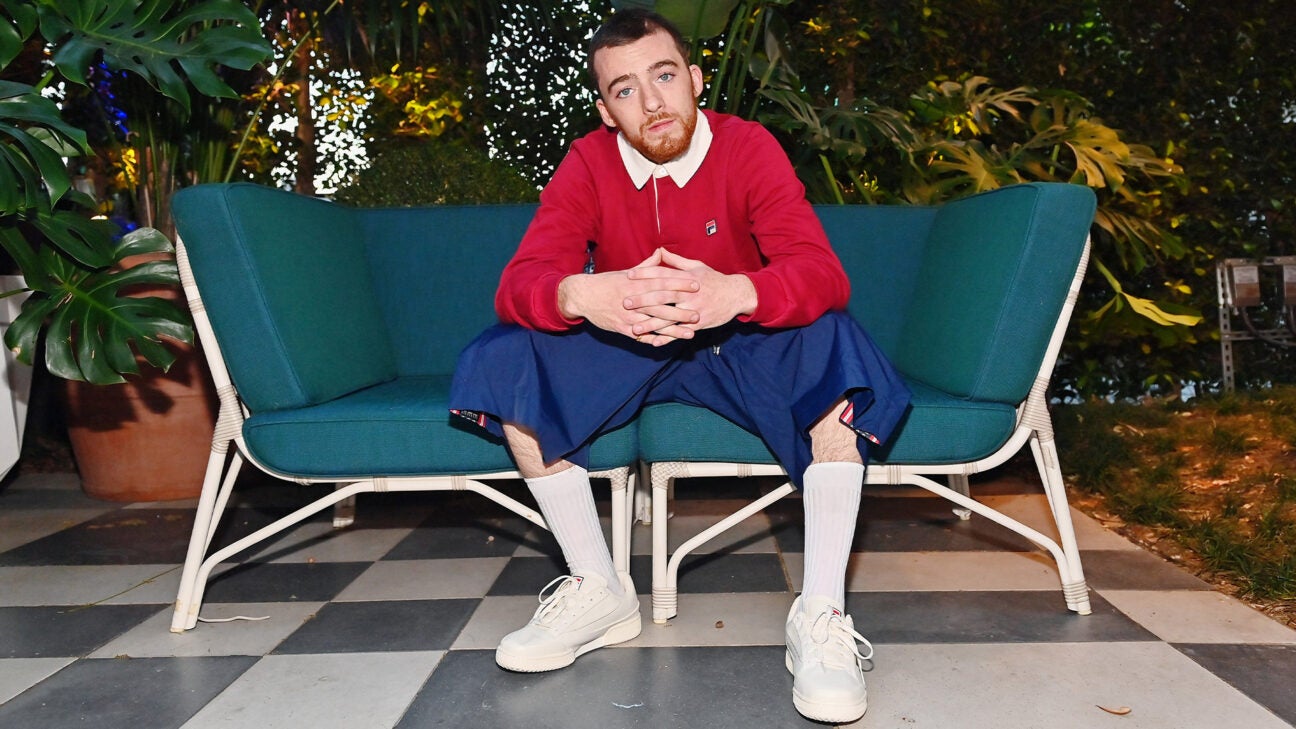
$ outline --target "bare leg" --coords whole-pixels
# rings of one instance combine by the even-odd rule
[[[847,404],[844,398],[833,405],[811,428],[809,432],[811,438],[813,459],[814,463],[845,462],[860,464],[864,463],[858,452],[856,433],[840,422],[840,417]]]
[[[571,468],[572,464],[562,459],[546,464],[543,459],[536,435],[530,429],[509,423],[504,423],[503,428],[506,440],[520,472],[524,479],[536,478],[552,475]]]

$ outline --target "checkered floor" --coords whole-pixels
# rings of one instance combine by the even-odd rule
[[[667,625],[652,624],[646,603],[644,633],[631,643],[589,654],[564,671],[541,675],[512,674],[494,667],[493,645],[531,615],[539,589],[563,570],[548,535],[471,494],[362,496],[356,527],[334,532],[326,521],[311,521],[220,572],[209,586],[203,618],[268,618],[204,623],[182,636],[167,631],[192,515],[189,503],[113,505],[85,498],[71,474],[35,474],[19,478],[0,491],[0,727],[199,728],[566,727],[815,727],[797,715],[790,701],[791,681],[783,666],[782,621],[798,587],[803,554],[798,500],[786,499],[684,562],[679,616]],[[1014,535],[982,519],[958,521],[943,502],[911,491],[867,491],[848,584],[848,610],[878,651],[868,676],[871,706],[860,727],[1126,728],[1289,727],[1296,722],[1296,634],[1076,514],[1094,611],[1088,618],[1067,613],[1051,562]],[[773,482],[749,479],[682,482],[674,508],[671,542],[678,543]],[[227,542],[285,513],[300,500],[300,488],[254,479],[245,487],[220,539]],[[973,484],[974,494],[1040,527],[1047,506],[1033,486],[1009,478]],[[642,596],[648,594],[650,534],[636,526],[632,571]]]

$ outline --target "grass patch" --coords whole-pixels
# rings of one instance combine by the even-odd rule
[[[1126,535],[1185,564],[1216,584],[1232,586],[1230,591],[1266,605],[1276,605],[1288,621],[1296,620],[1296,387],[1283,387],[1261,392],[1199,398],[1188,402],[1139,404],[1095,402],[1057,407],[1053,416],[1063,469],[1070,483],[1090,495],[1076,500],[1111,517]]]

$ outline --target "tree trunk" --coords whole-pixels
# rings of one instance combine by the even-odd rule
[[[316,156],[315,129],[310,89],[312,77],[312,59],[313,41],[307,41],[299,46],[293,59],[298,79],[298,88],[295,102],[297,114],[297,165],[295,191],[303,195],[315,196]],[[305,15],[299,15],[296,21],[295,33],[310,33],[310,24]]]

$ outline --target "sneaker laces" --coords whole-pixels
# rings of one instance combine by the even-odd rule
[[[844,616],[837,612],[831,610],[822,613],[815,619],[810,628],[810,639],[819,649],[820,658],[825,664],[836,667],[844,667],[857,666],[873,657],[874,649],[870,642],[848,625]],[[862,654],[857,646],[861,643],[867,647],[867,655]]]
[[[562,613],[569,598],[574,597],[581,584],[581,579],[571,575],[565,575],[554,579],[541,590],[538,596],[540,604],[533,615],[532,622],[540,624],[548,624],[554,622]]]

